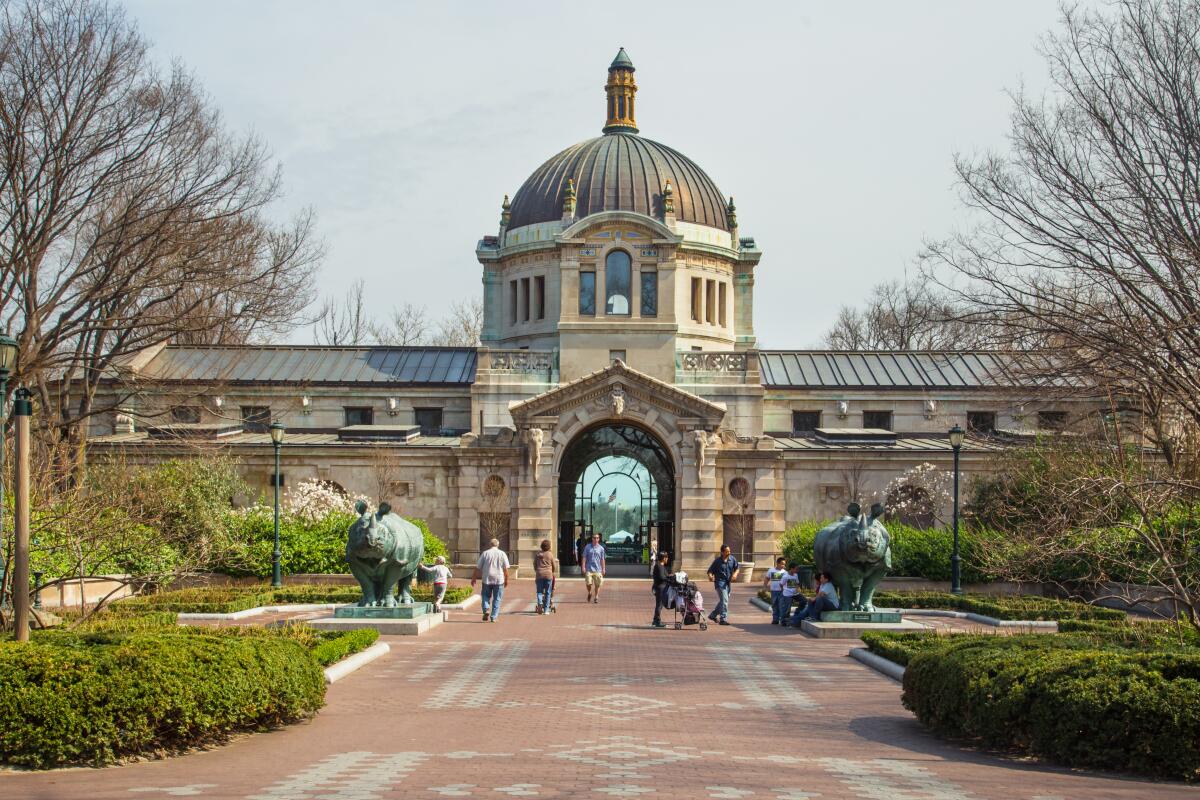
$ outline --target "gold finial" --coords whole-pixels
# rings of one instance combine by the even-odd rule
[[[731,230],[737,228],[737,221],[736,208],[733,196],[730,196],[726,211],[727,223]]]
[[[675,214],[675,207],[674,190],[669,177],[663,189],[663,208],[664,214]]]
[[[502,212],[500,222],[501,226],[506,227],[509,225],[511,217],[511,212],[510,210],[511,206],[509,196],[505,193],[502,203]]]
[[[638,133],[634,110],[637,87],[634,77],[635,68],[622,46],[608,70],[608,80],[606,84],[607,106],[607,121],[603,129],[604,133],[622,132],[627,133]]]
[[[576,206],[576,191],[573,179],[569,178],[567,184],[564,195],[563,212],[565,216],[574,217]]]

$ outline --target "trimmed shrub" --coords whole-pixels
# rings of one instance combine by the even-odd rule
[[[943,735],[976,741],[989,747],[1018,750],[1071,766],[1123,770],[1161,777],[1192,780],[1200,776],[1200,653],[1149,653],[1123,649],[1099,649],[1080,637],[1056,635],[1018,636],[964,637],[911,654],[905,671],[903,702],[923,724]]]
[[[973,594],[957,595],[939,592],[877,592],[874,599],[875,605],[882,607],[921,608],[953,610],[978,614],[1004,620],[1033,620],[1048,621],[1072,619],[1112,620],[1118,621],[1127,619],[1125,612],[1078,602],[1028,595],[989,595]]]
[[[71,764],[104,765],[132,755],[177,751],[202,744],[223,741],[233,732],[292,722],[308,717],[323,705],[324,677],[312,655],[301,645],[282,636],[248,636],[195,632],[187,633],[74,633],[45,635],[28,644],[0,643],[0,762],[44,769]]]
[[[379,635],[378,630],[366,628],[333,635],[315,646],[311,651],[314,658],[323,668],[339,661],[348,656],[361,651],[375,643]]]

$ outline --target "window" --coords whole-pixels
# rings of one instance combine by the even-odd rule
[[[985,434],[990,434],[995,432],[996,428],[996,413],[984,411],[968,411],[967,416],[967,429],[971,432]]]
[[[520,287],[521,291],[520,298],[520,304],[521,320],[525,322],[529,322],[531,313],[530,302],[530,278],[520,278]]]
[[[719,283],[718,316],[720,326],[727,327],[727,313],[726,309],[727,303],[727,284],[724,282]]]
[[[705,309],[705,320],[710,324],[716,324],[716,280],[706,280],[706,286]]]
[[[240,410],[243,428],[246,432],[263,433],[268,432],[271,421],[270,408],[261,406],[242,406]]]
[[[1065,429],[1067,421],[1067,416],[1066,412],[1058,411],[1038,411],[1038,426],[1040,430],[1057,431],[1061,431]]]
[[[373,409],[369,407],[344,407],[345,426],[360,425],[373,425]]]
[[[196,424],[200,422],[201,414],[200,407],[188,405],[186,406],[176,406],[171,408],[171,418],[174,423]]]
[[[536,318],[539,320],[545,319],[546,312],[545,295],[545,276],[536,276],[534,279],[534,299],[536,311]]]
[[[518,319],[517,280],[509,280],[510,319],[510,323],[515,325]]]
[[[893,416],[891,411],[863,411],[863,428],[870,429],[892,430],[892,420]]]
[[[627,364],[626,354],[626,350],[609,350],[609,356],[610,364],[614,363],[619,360]]]
[[[423,434],[436,434],[443,426],[443,409],[439,407],[437,408],[414,408],[414,414],[415,424],[419,425]]]
[[[698,278],[692,278],[691,285],[691,317],[694,322],[702,322],[702,306],[703,284],[702,279]]]
[[[579,313],[582,315],[595,315],[595,292],[596,284],[594,272],[581,272],[579,286]]]
[[[643,317],[657,317],[657,270],[643,270],[640,274],[640,286],[641,290],[640,305],[640,312]]]
[[[811,432],[816,430],[820,425],[821,411],[792,411],[792,432]]]
[[[629,255],[623,251],[618,250],[607,254],[605,265],[606,313],[610,315],[629,315],[631,311],[630,297],[631,285],[631,260]]]

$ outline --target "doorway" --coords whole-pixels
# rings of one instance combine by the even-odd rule
[[[563,575],[580,575],[580,547],[598,533],[607,551],[607,574],[614,577],[648,575],[654,546],[675,553],[675,487],[673,463],[665,445],[654,435],[639,427],[628,424],[604,424],[587,430],[569,444],[560,463],[558,495],[559,531],[559,557]]]

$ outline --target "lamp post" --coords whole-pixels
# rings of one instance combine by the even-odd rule
[[[952,573],[951,580],[951,593],[958,595],[963,593],[961,585],[961,569],[959,547],[959,461],[961,448],[965,437],[965,432],[957,423],[948,433],[949,439],[953,452],[953,546],[951,560]]]
[[[274,537],[272,586],[277,588],[282,587],[281,564],[280,527],[279,515],[280,511],[280,453],[285,431],[285,427],[278,421],[273,421],[270,426],[270,435],[274,450],[274,471],[273,475],[274,495]]]
[[[30,419],[32,408],[29,390],[22,388],[17,391],[13,409],[15,420],[16,448],[15,481],[16,485],[14,514],[15,528],[13,583],[12,593],[14,610],[14,638],[21,643],[29,640],[30,591],[29,557],[30,527]]]
[[[4,519],[4,485],[6,450],[5,436],[7,419],[6,403],[7,393],[7,382],[15,367],[19,345],[16,339],[6,334],[0,334],[0,607],[4,606],[4,590],[6,574],[6,561],[4,555],[3,523]]]

